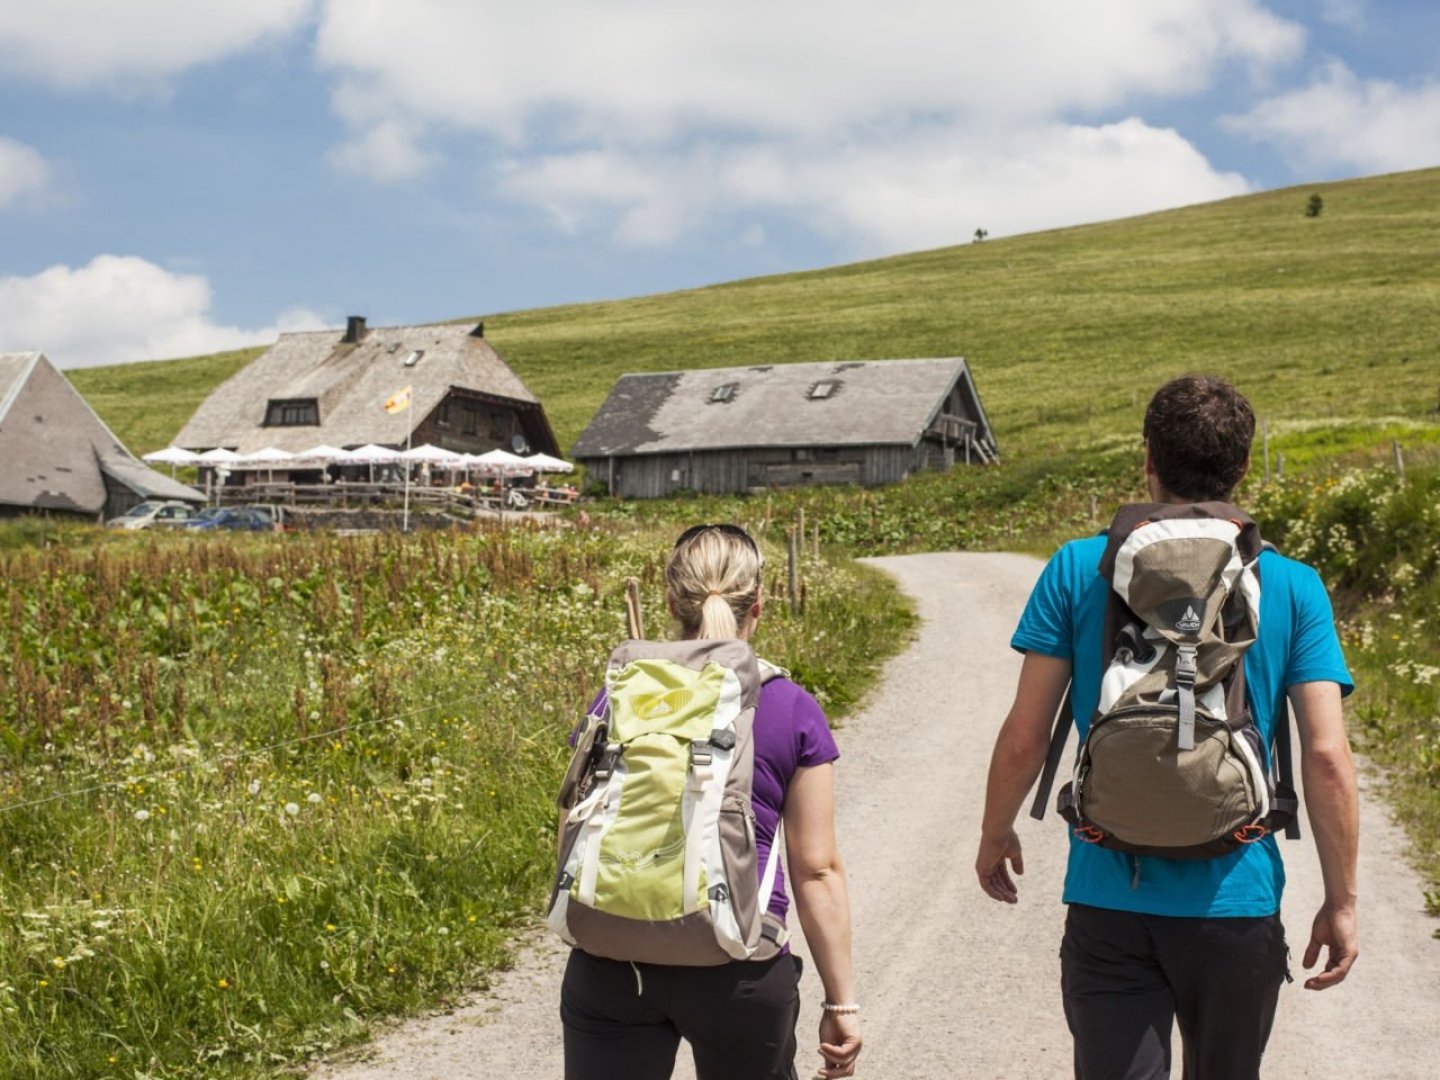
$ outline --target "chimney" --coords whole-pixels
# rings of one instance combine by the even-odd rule
[[[357,344],[367,335],[366,320],[365,316],[349,316],[347,320],[347,328],[342,343],[349,344]]]
[[[480,338],[484,338],[484,322],[481,320],[471,332],[470,336]]]

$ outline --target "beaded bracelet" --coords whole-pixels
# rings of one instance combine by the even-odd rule
[[[825,1012],[841,1015],[852,1015],[860,1013],[861,1009],[860,1004],[842,1004],[826,1002],[822,1002],[821,1008]]]

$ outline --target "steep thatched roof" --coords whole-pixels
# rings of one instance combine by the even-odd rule
[[[107,504],[106,475],[144,497],[203,501],[199,492],[151,469],[133,457],[63,375],[42,353],[0,353],[0,482],[0,505],[98,515]]]
[[[916,445],[959,384],[965,418],[977,424],[976,438],[994,451],[994,439],[965,361],[960,358],[805,363],[623,375],[571,450],[576,459],[752,447],[825,447],[865,445]]]
[[[282,334],[275,345],[212,392],[176,437],[174,444],[195,451],[222,446],[244,454],[271,445],[294,453],[322,443],[348,448],[369,443],[397,446],[456,388],[502,400],[524,411],[550,432],[537,399],[475,328],[459,325],[432,325],[369,329],[358,342],[348,343],[342,330]],[[267,409],[271,401],[315,401],[319,424],[266,427]],[[414,387],[411,409],[393,414],[384,411],[385,402],[408,385]],[[422,355],[407,366],[414,353]]]

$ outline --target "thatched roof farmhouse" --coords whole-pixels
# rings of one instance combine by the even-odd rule
[[[898,481],[916,471],[945,468],[958,462],[986,463],[998,460],[998,449],[966,362],[960,358],[786,364],[622,375],[571,451],[613,495],[654,498],[679,490],[714,493],[829,483],[872,485]]]
[[[44,512],[106,519],[120,515],[146,498],[174,499],[197,503],[204,500],[199,492],[147,467],[130,453],[59,370],[41,352],[0,353],[0,477],[0,516]]]
[[[558,454],[560,449],[540,403],[483,336],[483,327],[446,324],[368,329],[364,317],[352,317],[345,331],[283,333],[276,344],[212,392],[173,441],[175,445],[194,452],[223,447],[243,454],[268,447],[299,453],[320,444],[351,448],[373,443],[402,449],[408,441],[476,454],[499,446],[511,451],[521,442],[531,451]],[[387,413],[385,403],[407,387],[413,388],[410,409]]]

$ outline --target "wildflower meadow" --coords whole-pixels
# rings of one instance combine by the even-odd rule
[[[0,639],[0,1074],[9,1078],[263,1076],[363,1035],[374,1018],[435,1003],[502,963],[512,929],[538,908],[551,872],[555,792],[568,733],[595,688],[606,653],[624,634],[623,582],[639,578],[651,635],[665,633],[660,576],[670,531],[602,528],[379,537],[136,538],[134,542],[0,554],[6,616]],[[762,654],[792,668],[838,713],[906,640],[912,617],[890,587],[862,566],[806,560],[804,615],[773,602],[757,643]]]

